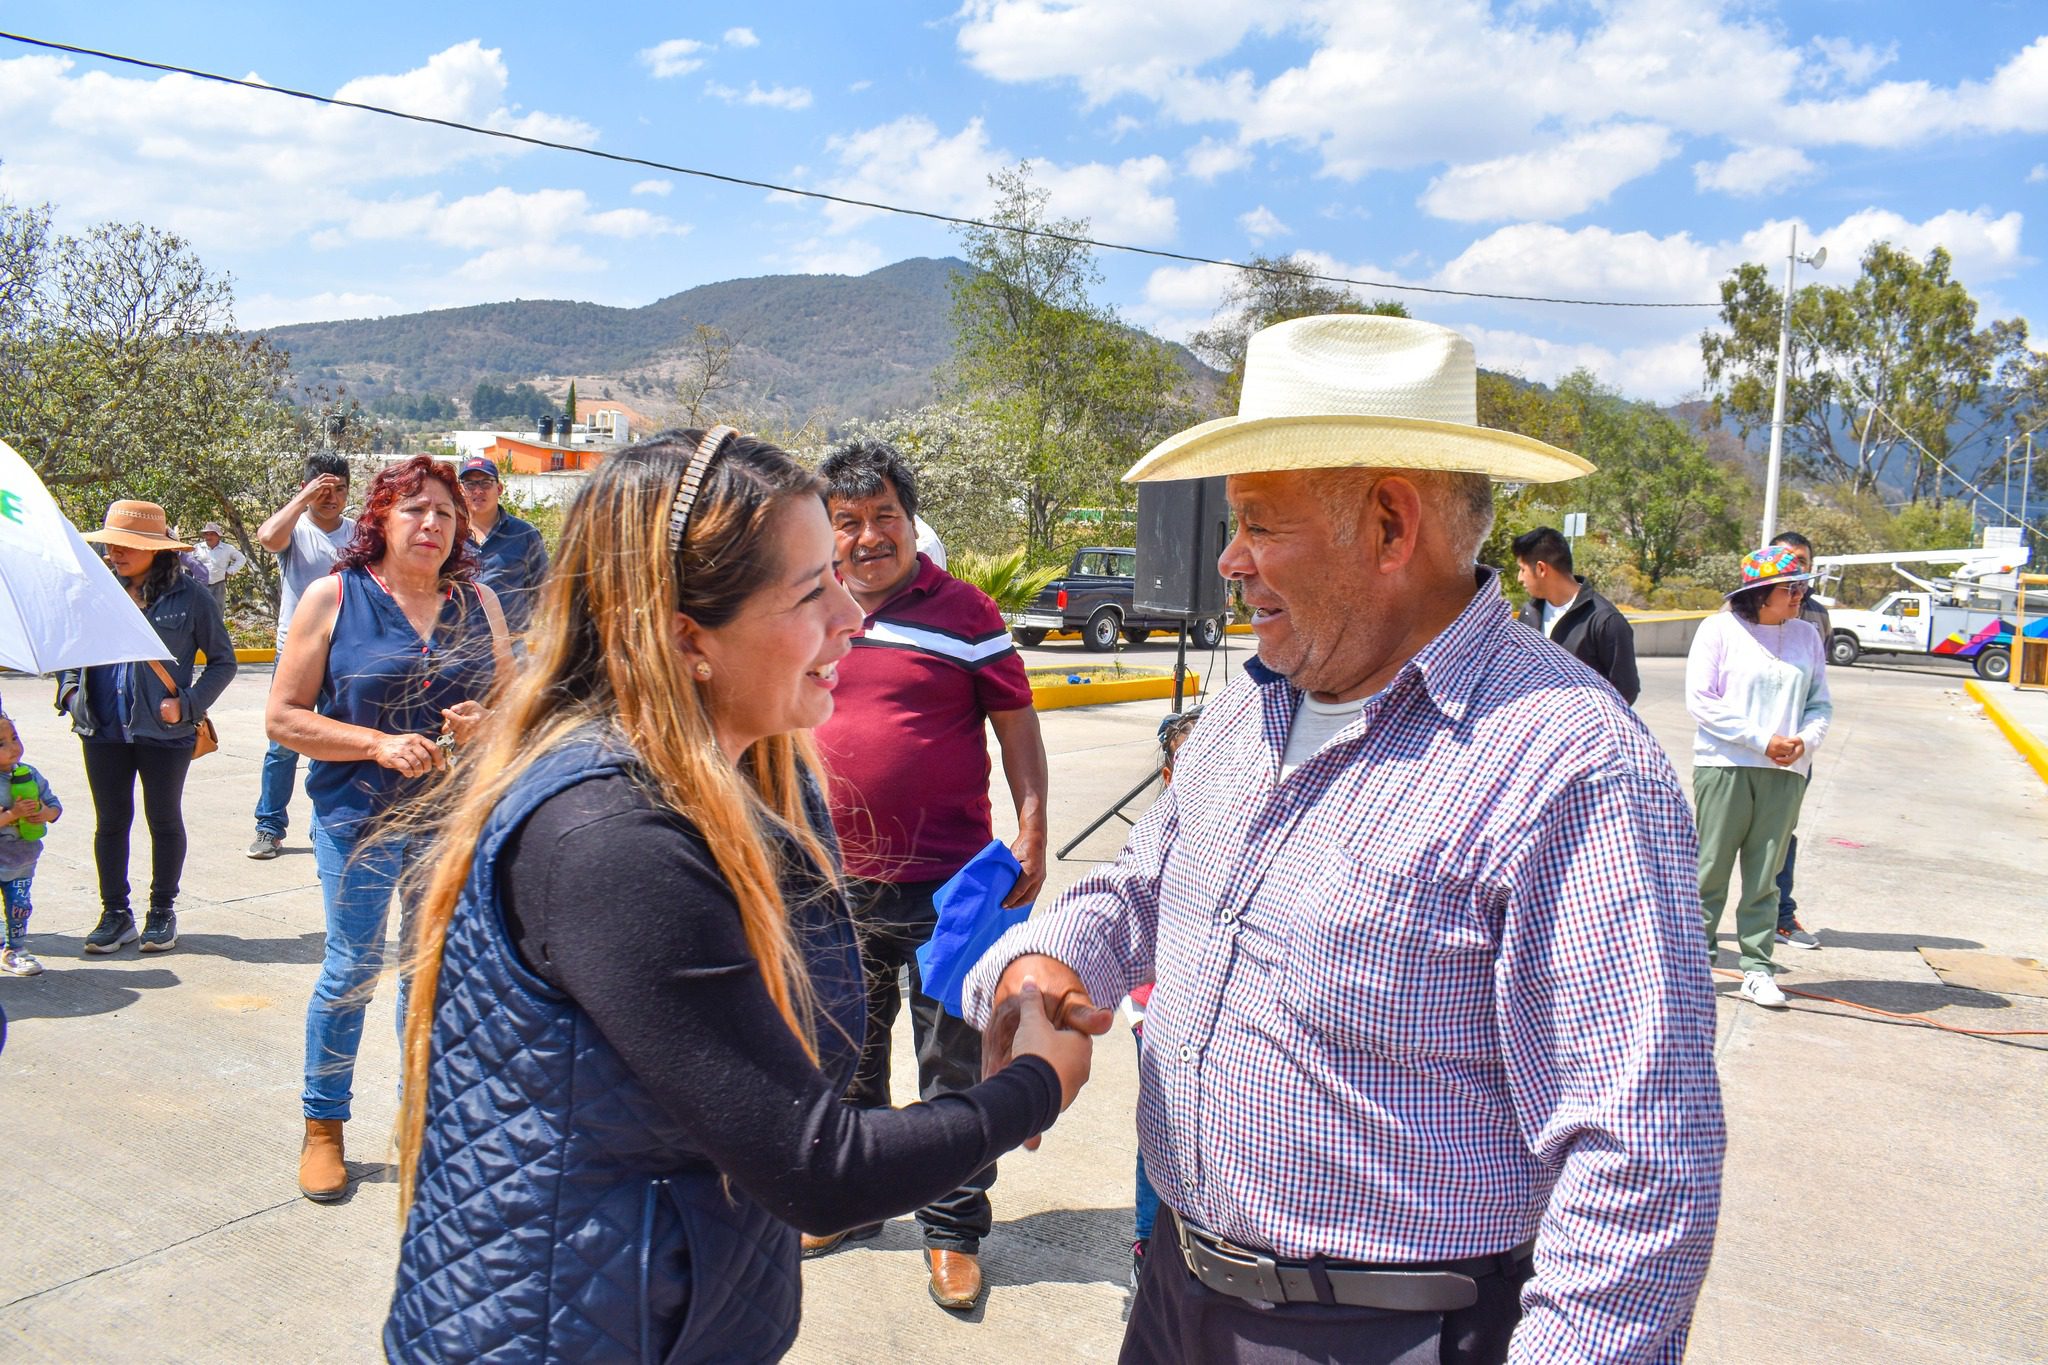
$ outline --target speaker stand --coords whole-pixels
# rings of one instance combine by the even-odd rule
[[[1066,861],[1071,851],[1112,819],[1119,819],[1128,825],[1134,825],[1134,821],[1124,813],[1124,808],[1159,780],[1164,769],[1163,758],[1150,775],[1133,787],[1093,820],[1087,827],[1057,851],[1056,858]],[[1185,687],[1188,622],[1184,618],[1179,625],[1171,712],[1182,713]]]

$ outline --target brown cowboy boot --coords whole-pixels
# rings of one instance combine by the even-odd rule
[[[983,1281],[977,1257],[972,1253],[927,1249],[925,1255],[930,1274],[928,1289],[932,1298],[941,1308],[957,1311],[972,1309],[982,1293]]]
[[[827,1235],[802,1234],[800,1240],[800,1255],[802,1259],[811,1259],[828,1254],[847,1242],[868,1240],[877,1236],[884,1225],[876,1223]]]
[[[343,1120],[306,1119],[298,1174],[299,1186],[304,1197],[321,1202],[337,1201],[347,1193],[348,1177],[343,1158]]]

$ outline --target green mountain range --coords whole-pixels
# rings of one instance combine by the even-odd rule
[[[794,420],[859,418],[923,402],[933,394],[933,373],[952,357],[949,279],[967,266],[959,260],[916,258],[859,277],[785,274],[702,285],[632,309],[558,300],[524,300],[371,319],[277,326],[261,333],[289,354],[301,382],[340,385],[367,403],[388,395],[438,395],[466,404],[478,381],[531,381],[544,391],[562,391],[573,378],[586,399],[601,397],[600,386],[635,406],[653,410],[673,402],[678,382],[694,369],[692,348],[699,325],[718,329],[733,341],[730,378],[748,410]]]

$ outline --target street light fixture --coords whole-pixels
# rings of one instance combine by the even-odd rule
[[[1778,349],[1775,391],[1760,545],[1769,545],[1775,533],[1780,484],[1790,325],[1796,265],[1803,263],[1817,270],[1824,266],[1827,255],[1825,247],[1819,248],[1809,256],[1801,257],[1797,251],[1797,223],[1791,229]]]

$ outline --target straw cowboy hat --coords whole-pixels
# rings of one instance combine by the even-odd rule
[[[1328,315],[1289,320],[1261,330],[1249,340],[1238,415],[1197,425],[1160,443],[1123,477],[1129,483],[1275,471],[1343,467],[1382,467],[1483,473],[1500,482],[1537,483],[1568,480],[1593,471],[1590,461],[1527,436],[1477,425],[1476,370],[1471,342],[1448,328],[1408,319],[1371,315]]]
[[[187,551],[193,549],[192,545],[175,540],[168,535],[166,514],[160,505],[142,500],[119,500],[111,504],[106,512],[103,529],[82,535],[84,540],[143,550]]]

